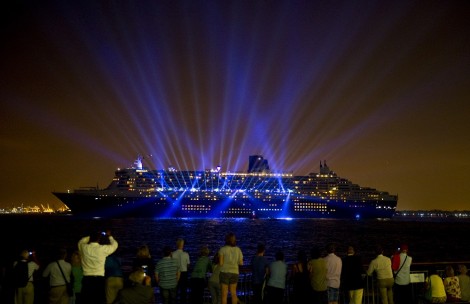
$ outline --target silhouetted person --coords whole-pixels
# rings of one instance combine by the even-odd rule
[[[79,249],[82,261],[83,274],[82,285],[82,297],[83,303],[90,304],[94,303],[101,304],[105,303],[106,299],[105,294],[105,263],[106,257],[110,255],[118,248],[118,244],[109,231],[105,233],[98,232],[82,238],[78,243],[78,249]],[[102,237],[109,237],[109,244],[100,244]]]

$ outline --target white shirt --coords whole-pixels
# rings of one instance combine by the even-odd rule
[[[187,272],[190,261],[189,254],[181,249],[176,249],[172,254],[172,258],[177,259],[179,262],[180,271],[183,272]]]
[[[43,273],[43,277],[47,277],[50,276],[49,281],[51,287],[65,285],[66,283],[62,274],[56,261],[55,261],[48,264]],[[60,261],[59,259],[60,266],[64,275],[66,279],[69,284],[71,282],[70,277],[72,268],[70,263],[67,262],[62,259]]]
[[[340,286],[340,281],[342,266],[342,262],[341,258],[340,258],[333,253],[329,253],[324,259],[326,261],[327,271],[327,286],[330,287],[335,288],[339,288]]]
[[[367,273],[370,277],[374,271],[377,273],[377,279],[388,279],[393,278],[393,275],[391,265],[391,259],[380,254],[373,260],[371,262],[368,269]]]
[[[400,253],[400,264],[399,271],[397,274],[396,271],[395,283],[399,285],[406,285],[410,284],[410,269],[412,262],[412,257],[406,255],[408,254],[405,253]]]
[[[118,244],[111,235],[109,237],[110,244],[102,245],[96,242],[89,243],[89,237],[85,237],[81,239],[78,243],[78,248],[80,252],[82,259],[83,276],[104,276],[105,270],[105,263],[106,257],[114,252],[118,248]]]

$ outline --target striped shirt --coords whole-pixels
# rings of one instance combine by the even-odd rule
[[[170,257],[165,257],[157,262],[155,269],[155,274],[157,278],[159,286],[164,289],[169,289],[177,287],[178,278],[178,274],[180,270],[177,260]]]

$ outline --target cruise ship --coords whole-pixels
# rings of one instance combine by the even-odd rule
[[[137,159],[132,167],[124,169],[117,169],[110,185],[102,190],[97,187],[82,188],[65,192],[53,192],[70,210],[74,215],[98,217],[143,217],[166,218],[269,218],[273,219],[290,218],[391,218],[396,210],[398,196],[371,188],[357,185],[345,178],[340,177],[327,166],[326,161],[320,162],[319,172],[301,176],[297,176],[291,173],[273,173],[269,168],[268,160],[259,155],[251,155],[247,172],[223,172],[219,166],[215,169],[197,171],[179,170],[172,167],[164,170],[149,170],[143,166],[141,156]]]

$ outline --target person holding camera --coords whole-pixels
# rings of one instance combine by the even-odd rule
[[[82,260],[83,275],[81,296],[84,303],[91,304],[95,303],[100,304],[104,303],[106,301],[105,292],[105,265],[106,257],[112,254],[118,248],[118,244],[111,234],[109,230],[106,232],[98,232],[82,238],[78,243],[78,247]]]
[[[145,304],[154,303],[155,297],[151,283],[151,277],[145,274],[144,270],[141,268],[133,271],[129,276],[130,286],[127,286],[120,290],[115,304]]]

